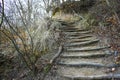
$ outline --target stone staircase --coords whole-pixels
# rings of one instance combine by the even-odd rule
[[[112,71],[110,72],[105,72],[109,69],[116,68],[119,66],[114,63],[114,60],[108,60],[113,54],[114,53],[110,53],[110,46],[106,45],[103,45],[103,44],[100,39],[99,39],[95,36],[91,30],[81,30],[77,28],[71,27],[66,27],[62,29],[62,30],[66,36],[66,40],[64,45],[64,49],[60,56],[59,61],[58,59],[57,66],[58,68],[57,72],[60,76],[64,78],[64,79],[61,80],[120,80],[120,73]]]

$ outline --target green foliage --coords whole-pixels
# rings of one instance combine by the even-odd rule
[[[47,64],[44,68],[44,73],[48,73],[50,70],[52,66],[51,64]]]
[[[58,7],[54,9],[53,8],[52,15],[52,16],[56,16],[54,15],[58,12],[60,12],[60,8]]]

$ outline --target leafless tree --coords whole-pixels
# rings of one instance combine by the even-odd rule
[[[1,1],[3,1],[2,4],[2,21],[0,25],[4,25],[0,27],[2,27],[1,33],[5,35],[11,42],[18,54],[18,58],[19,56],[21,60],[28,69],[35,74],[37,73],[37,68],[36,63],[38,59],[42,54],[47,53],[45,52],[52,43],[51,41],[49,46],[49,39],[50,41],[53,37],[51,36],[54,34],[49,31],[51,30],[48,30],[47,25],[48,25],[44,18],[40,16],[47,12],[48,7],[51,6],[51,0],[43,0],[41,5],[40,3],[42,2],[38,2],[41,0],[25,0],[27,1],[20,0],[16,0],[12,1],[10,0],[9,13],[4,13],[4,0]],[[2,24],[3,22],[4,19],[4,24]],[[10,18],[11,16],[12,18],[12,19]],[[44,5],[42,5],[43,4],[44,2]]]
[[[0,13],[1,17],[0,15],[1,19],[0,26],[1,27],[3,22],[4,16],[4,0],[2,0],[2,3],[0,3]],[[2,4],[2,5],[1,6],[1,4]]]
[[[2,29],[1,32],[11,41],[15,48],[18,53],[18,54],[25,66],[35,74],[36,73],[36,69],[37,69],[35,65],[36,61],[37,61],[38,55],[35,54],[38,54],[36,47],[34,46],[33,37],[31,33],[29,28],[35,24],[36,23],[32,22],[35,21],[35,19],[33,20],[33,18],[32,18],[34,14],[32,10],[32,0],[27,0],[26,5],[23,4],[21,0],[17,0],[12,3],[15,6],[11,6],[10,10],[14,12],[11,13],[13,17],[13,20],[9,19],[10,18],[6,16],[9,14],[4,14],[4,0],[2,0],[2,18],[0,26],[2,26]],[[4,18],[4,21],[8,24],[3,26],[2,25],[3,21]],[[19,25],[17,21],[15,24],[15,20],[20,21],[18,22],[22,24],[23,25]],[[22,7],[25,6],[27,7]]]

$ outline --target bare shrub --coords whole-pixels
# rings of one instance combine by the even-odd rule
[[[13,50],[17,51],[17,53],[15,57],[19,57],[25,67],[27,67],[34,75],[37,74],[38,68],[36,67],[36,63],[39,58],[43,55],[49,52],[49,51],[55,49],[53,48],[57,46],[56,41],[58,40],[55,37],[55,27],[61,27],[58,24],[52,25],[54,22],[52,24],[51,19],[43,19],[47,16],[47,12],[45,17],[45,15],[42,15],[42,17],[39,15],[37,14],[42,14],[39,9],[39,11],[36,10],[39,8],[36,4],[31,4],[35,1],[32,2],[32,0],[28,0],[24,2],[21,1],[23,0],[18,0],[11,2],[11,6],[9,8],[11,12],[9,13],[11,14],[5,13],[4,9],[2,12],[3,12],[2,16],[3,20],[2,19],[1,26],[0,33],[1,33],[3,37],[2,41],[3,41],[3,45],[6,45],[8,42],[10,45],[10,47],[14,47]],[[10,16],[14,19],[12,19],[8,16]],[[5,39],[7,39],[7,41],[3,40]],[[3,47],[2,45],[1,47]],[[4,4],[4,1],[3,2]],[[41,8],[41,5],[40,7]]]

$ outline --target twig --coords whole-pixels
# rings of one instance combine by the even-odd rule
[[[54,57],[50,60],[50,64],[53,64],[60,55],[62,51],[63,47],[61,46],[60,46],[58,51]]]

